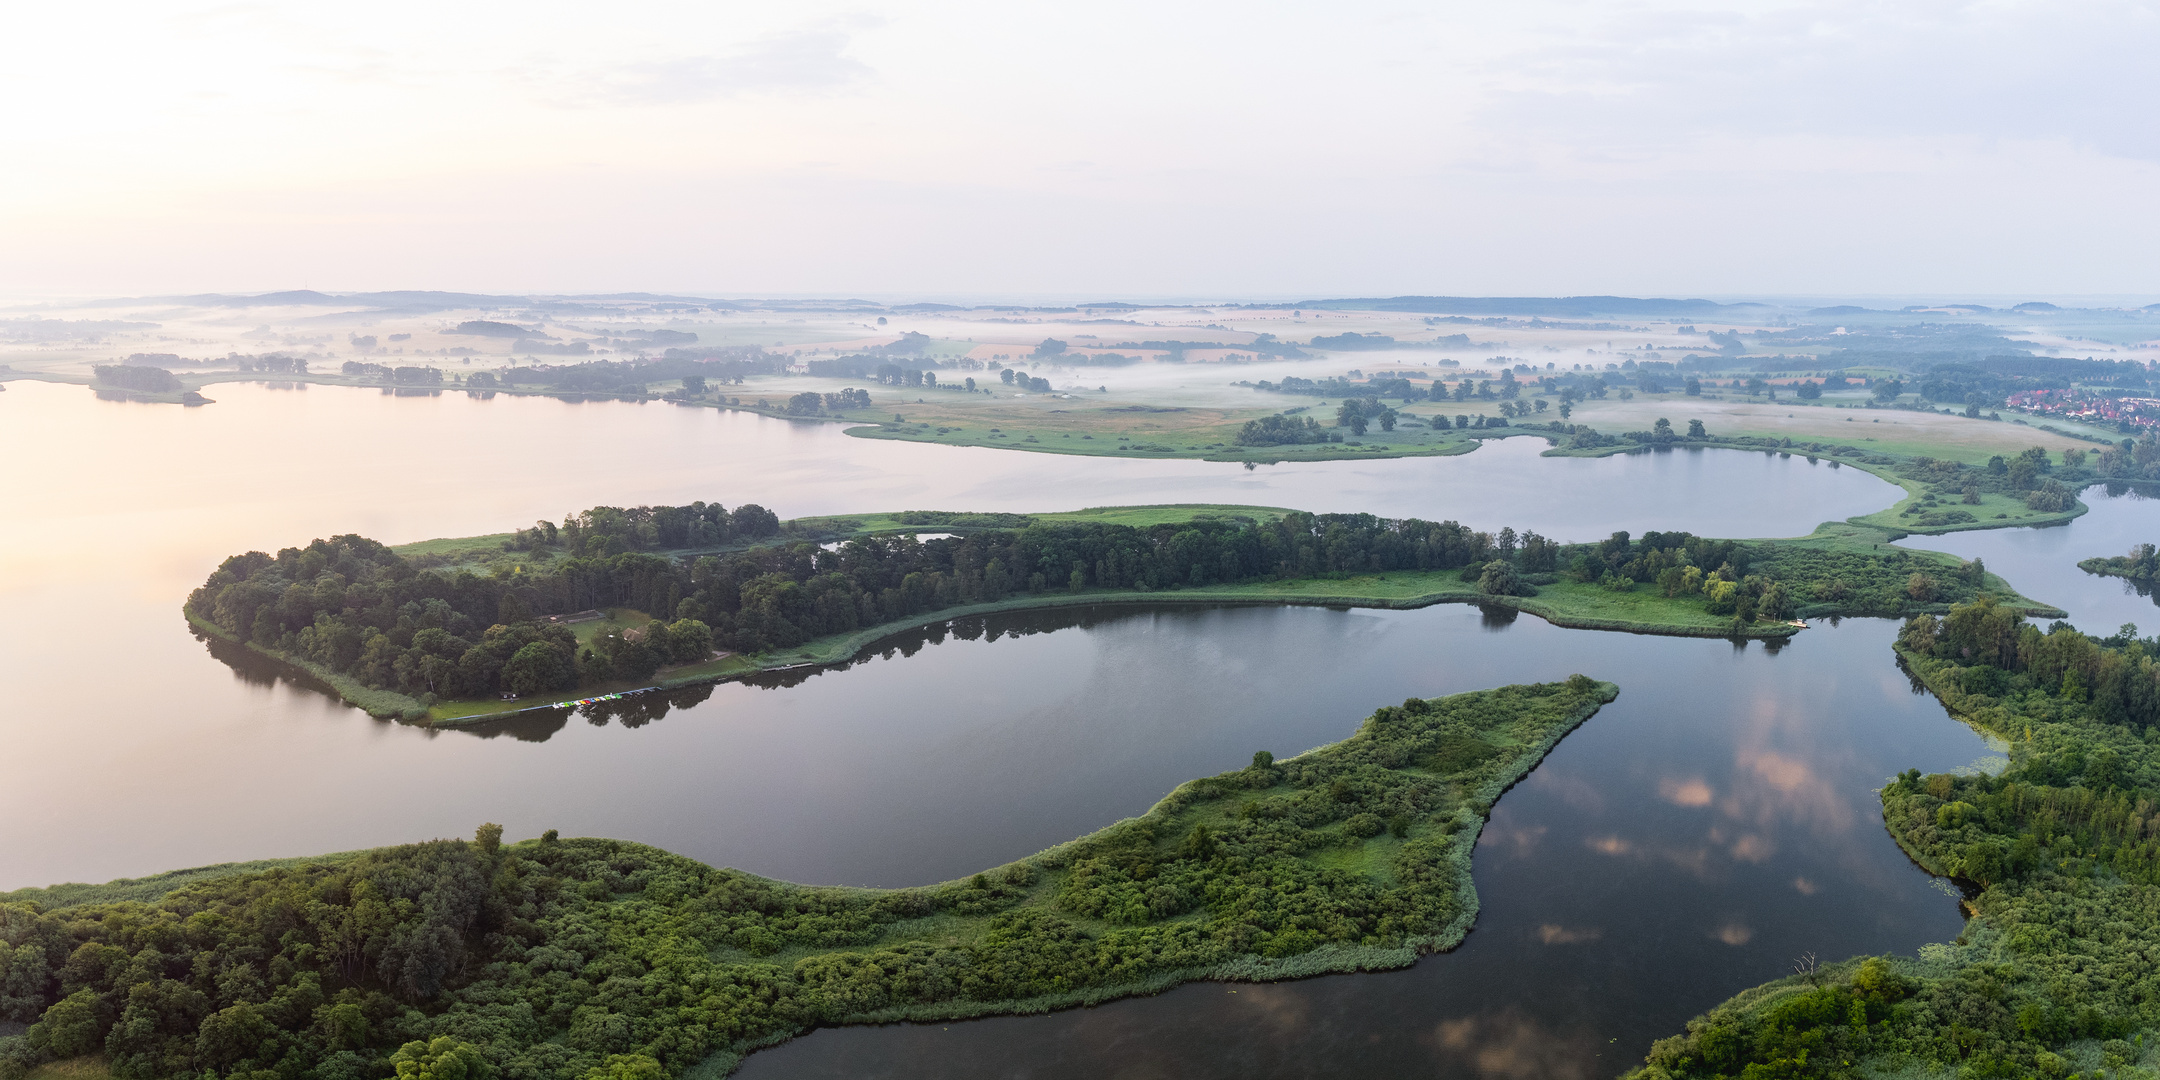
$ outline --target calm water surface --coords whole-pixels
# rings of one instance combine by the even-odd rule
[[[746,835],[758,827],[742,816],[713,817],[654,775],[687,767],[681,785],[772,784],[750,746],[716,746],[687,761],[618,729],[596,743],[441,735],[375,722],[314,692],[236,674],[186,633],[177,605],[225,555],[355,531],[390,542],[495,531],[599,503],[758,501],[787,515],[914,507],[1021,511],[1149,501],[1224,501],[1418,515],[1586,538],[1617,528],[1684,528],[1712,535],[1782,535],[1887,503],[1895,489],[1865,474],[1764,455],[1700,452],[1590,460],[1537,458],[1538,440],[1518,439],[1459,457],[1244,468],[1234,463],[1112,460],[885,442],[846,437],[837,427],[654,404],[561,402],[544,398],[392,397],[371,390],[220,385],[217,404],[195,409],[99,401],[79,387],[15,382],[0,401],[0,606],[0,652],[14,676],[0,734],[18,767],[0,789],[0,814],[14,825],[0,860],[0,888],[117,876],[219,861],[350,848],[468,833],[476,819],[502,820],[514,836],[553,826],[667,843],[699,858],[736,859],[733,847],[683,837]],[[953,709],[1021,716],[1041,700],[1040,688],[955,673],[918,706],[879,700],[880,716]],[[801,863],[757,868],[820,880],[873,879],[884,870],[820,850]],[[818,778],[848,768],[837,761],[791,779],[810,805],[823,800]],[[739,707],[727,703],[684,726],[726,731]],[[1056,838],[1105,820],[1090,816],[1030,835]],[[750,695],[738,688],[715,695],[804,702],[815,694]]]
[[[1883,832],[1874,790],[1898,769],[1954,770],[1989,754],[1981,740],[1912,688],[1890,659],[1894,623],[1870,620],[1811,630],[1783,648],[1564,630],[1526,617],[1510,622],[1455,606],[1386,613],[1251,609],[1137,616],[995,644],[958,643],[960,652],[1005,650],[996,665],[1133,670],[1138,685],[1101,689],[1110,679],[1056,686],[1042,713],[982,727],[992,758],[1009,764],[1036,748],[1011,774],[979,777],[1013,807],[1033,791],[1051,806],[1112,786],[1130,786],[1134,810],[1173,778],[1150,755],[1189,760],[1179,776],[1238,765],[1260,747],[1282,752],[1350,731],[1367,703],[1559,676],[1572,670],[1610,674],[1624,691],[1499,803],[1473,859],[1484,914],[1464,947],[1401,972],[1257,985],[1194,984],[1163,995],[1038,1017],[826,1030],[751,1057],[743,1077],[1310,1077],[1352,1075],[1590,1077],[1614,1074],[1695,1013],[1743,988],[1786,973],[1795,956],[1904,951],[1958,934],[1954,897],[1908,861]],[[1063,766],[1102,755],[1118,761],[1120,772],[1068,790]],[[1099,733],[1146,749],[1127,758],[1115,745],[1074,745]],[[1132,654],[1157,655],[1183,669],[1121,663]],[[983,833],[1032,827],[1033,820],[975,823]],[[966,835],[964,813],[935,836]],[[827,675],[837,686],[878,669]]]
[[[2160,543],[2160,501],[2134,489],[2091,485],[2079,494],[2091,510],[2068,525],[2041,529],[1992,530],[1910,537],[1901,544],[1949,552],[1964,558],[1981,557],[1992,572],[2005,575],[2023,594],[2067,610],[2069,622],[2085,631],[2104,635],[2114,632],[2122,623],[2137,623],[2146,637],[2160,629],[2160,610],[2152,594],[2123,579],[2090,574],[2079,569],[2076,563],[2091,557],[2123,555],[2137,543]]]
[[[219,405],[193,410],[97,402],[78,388],[15,383],[0,401],[0,601],[12,707],[0,716],[8,757],[0,888],[468,834],[477,822],[642,840],[710,862],[800,881],[896,885],[958,877],[1140,812],[1179,781],[1343,738],[1376,704],[1580,671],[1622,683],[1624,693],[1501,803],[1475,857],[1485,914],[1465,947],[1404,972],[1241,987],[1210,985],[1050,1017],[826,1031],[752,1057],[744,1076],[1314,1076],[1373,1071],[1505,1076],[1608,1075],[1709,1003],[1784,971],[1794,955],[1909,949],[1957,933],[1956,907],[1883,836],[1873,789],[1898,769],[1962,767],[1988,751],[1891,665],[1889,622],[1817,626],[1783,648],[1571,631],[1457,605],[1404,613],[1315,609],[1089,610],[972,620],[907,636],[846,669],[648,697],[628,709],[436,733],[373,720],[242,656],[230,667],[186,632],[176,605],[225,554],[355,530],[390,542],[492,531],[601,502],[759,501],[786,515],[907,507],[1031,510],[1126,502],[1217,501],[1404,514],[1533,529],[1570,540],[1658,527],[1729,536],[1789,535],[1891,502],[1895,489],[1862,473],[1762,455],[1721,452],[1539,460],[1534,440],[1512,440],[1463,457],[1262,467],[1183,461],[1117,461],[874,442],[816,426],[665,406],[218,387]],[[1928,546],[1983,556],[2027,593],[2113,625],[2152,602],[2054,564],[2128,548],[2153,504],[2122,498],[2062,530],[1927,538]]]

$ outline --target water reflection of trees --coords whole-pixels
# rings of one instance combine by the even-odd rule
[[[1096,604],[1005,612],[943,620],[874,640],[849,660],[761,672],[740,677],[737,682],[763,689],[783,689],[795,687],[818,675],[843,671],[878,660],[906,659],[927,647],[943,644],[947,639],[994,642],[1006,637],[1018,638],[1072,629],[1091,629],[1115,621],[1141,617],[1171,615],[1195,616],[1204,611],[1239,605],[1213,604],[1203,606],[1171,605]]]
[[[205,633],[191,626],[190,631],[206,648],[210,655],[228,668],[237,680],[248,686],[269,689],[282,683],[303,690],[324,695],[335,700],[342,700],[335,689],[301,669],[226,639]]]
[[[718,684],[708,682],[665,690],[656,690],[632,694],[614,700],[590,702],[572,707],[537,709],[511,717],[455,729],[482,738],[509,737],[522,742],[544,742],[567,726],[574,715],[594,727],[606,727],[613,721],[628,729],[637,729],[665,718],[673,710],[690,708],[709,700]]]

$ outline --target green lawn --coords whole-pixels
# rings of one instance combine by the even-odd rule
[[[1104,507],[1031,515],[1049,521],[1087,521],[1144,528],[1162,524],[1175,524],[1204,519],[1224,519],[1272,522],[1296,511],[1283,508],[1218,504],[1159,504],[1155,505]]]

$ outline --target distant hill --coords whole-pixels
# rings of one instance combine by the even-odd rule
[[[1580,318],[1607,315],[1636,316],[1707,316],[1763,309],[1768,305],[1753,303],[1723,304],[1703,299],[1636,298],[1612,296],[1541,297],[1478,297],[1402,296],[1387,298],[1326,299],[1268,306],[1326,310],[1362,310],[1467,315],[1509,315]]]
[[[403,290],[345,293],[328,293],[312,290],[291,290],[252,295],[206,294],[159,298],[164,300],[196,306],[234,308],[291,306],[326,306],[412,314],[456,310],[497,310],[507,308],[559,310],[580,308],[595,302],[616,303],[630,301],[664,305],[679,305],[695,311],[724,306],[709,299],[645,293],[568,296],[500,295],[420,290]]]

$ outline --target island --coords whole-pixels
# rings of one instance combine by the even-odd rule
[[[42,1063],[102,1054],[116,1077],[303,1075],[322,1078],[612,1080],[725,1075],[745,1053],[820,1026],[1035,1012],[1156,991],[1193,979],[1261,980],[1402,967],[1461,942],[1479,911],[1469,855],[1495,801],[1619,690],[1578,673],[1564,682],[1504,687],[1379,708],[1348,739],[1279,761],[1262,751],[1245,768],[1182,784],[1143,815],[970,878],[913,889],[832,888],[785,884],[621,841],[557,837],[504,845],[500,826],[482,825],[471,842],[447,840],[263,866],[196,869],[158,878],[0,894],[0,1018],[32,1022],[21,1038],[0,1040],[0,1068],[11,1079]]]
[[[1655,634],[1774,639],[1797,634],[1808,617],[1918,614],[1984,595],[2036,616],[2062,613],[2020,596],[1979,562],[1893,546],[1891,531],[1835,522],[1802,539],[1720,541],[1678,532],[1615,533],[1598,543],[1561,544],[1532,532],[1480,532],[1457,523],[1234,506],[1119,507],[1030,515],[921,511],[782,520],[765,507],[696,502],[685,506],[600,507],[509,533],[392,547],[352,534],[228,558],[184,604],[191,626],[221,649],[243,648],[299,669],[370,714],[436,724],[464,723],[765,671],[844,662],[885,637],[942,621],[1006,610],[1110,604],[1294,604],[1404,608],[1459,601],[1528,612],[1562,626]]]
[[[2099,557],[2082,560],[2077,564],[2081,569],[2096,575],[2120,577],[2135,583],[2142,592],[2147,591],[2160,577],[2160,549],[2149,543],[2142,543],[2133,546],[2127,556]]]
[[[1881,790],[1885,827],[1906,852],[1927,871],[1954,879],[1965,893],[1966,930],[1955,942],[1923,948],[1918,957],[1866,957],[1818,967],[1807,963],[1792,977],[1743,993],[1655,1046],[1633,1080],[1727,1077],[1961,1076],[2046,1078],[2151,1075],[2124,1069],[2152,1063],[2160,1021],[2160,783],[2160,639],[2135,637],[2131,628],[2097,639],[2058,622],[2045,631],[1984,598],[1907,622],[1895,647],[1899,664],[1965,722],[2010,744],[2008,768],[1999,775],[1900,774]]]

